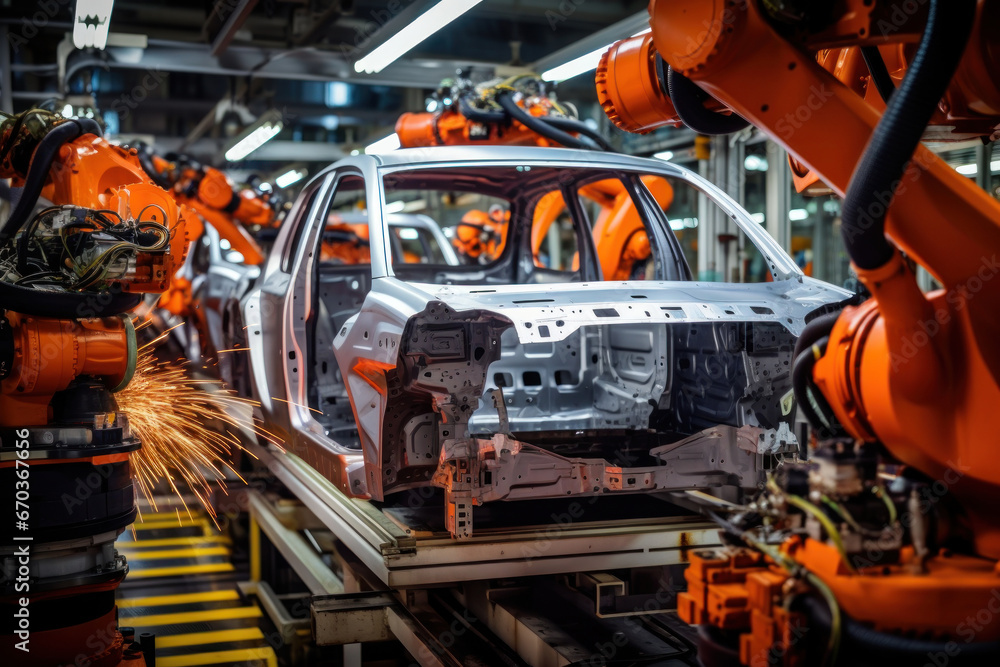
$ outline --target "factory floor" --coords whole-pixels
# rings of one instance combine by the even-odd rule
[[[247,667],[277,667],[277,657],[267,638],[270,633],[267,619],[254,601],[242,595],[237,583],[248,579],[246,562],[234,564],[232,544],[203,509],[184,510],[176,498],[157,499],[155,511],[148,503],[139,502],[141,518],[118,539],[117,548],[129,561],[129,574],[118,592],[119,626],[134,628],[136,636],[146,633],[155,634],[156,654],[155,667],[194,667],[202,665],[239,665]]]

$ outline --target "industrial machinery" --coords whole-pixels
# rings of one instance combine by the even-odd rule
[[[114,592],[127,573],[126,559],[115,550],[114,540],[137,516],[129,455],[140,447],[113,395],[128,385],[137,364],[136,334],[128,314],[146,293],[164,292],[184,258],[193,214],[147,177],[135,150],[110,145],[101,136],[100,126],[92,119],[68,119],[37,108],[5,119],[0,126],[0,174],[22,190],[13,211],[0,229],[0,387],[0,486],[6,494],[0,531],[0,606],[3,610],[3,664],[143,665],[153,649],[152,636],[140,644],[118,628]],[[43,199],[52,203],[35,214],[36,204]]]
[[[465,77],[444,81],[432,99],[438,109],[433,112],[403,114],[396,123],[396,132],[403,148],[451,145],[520,145],[555,146],[612,151],[612,147],[602,135],[577,118],[574,106],[558,101],[550,85],[534,75],[520,75],[504,80],[492,80],[476,85]],[[632,200],[619,181],[609,179],[580,188],[580,194],[597,205],[599,210],[593,224],[593,234],[604,275],[611,280],[643,279],[649,267],[650,243]],[[456,226],[453,242],[460,255],[472,263],[488,263],[500,256],[506,240],[509,212],[496,207],[488,211],[470,210]],[[566,214],[565,202],[558,187],[541,201],[535,212],[536,220],[532,232],[533,257],[540,267],[542,246],[553,222]],[[646,183],[662,209],[667,209],[674,195],[664,179],[647,178]]]
[[[270,191],[262,191],[251,186],[238,187],[220,170],[200,164],[182,155],[167,159],[155,154],[147,146],[140,146],[137,154],[144,171],[155,183],[172,194],[178,204],[195,211],[198,217],[213,226],[220,238],[228,242],[230,249],[242,255],[242,263],[257,266],[264,261],[264,253],[257,241],[248,231],[247,227],[270,227],[276,225],[278,220]],[[193,275],[180,275],[160,301],[160,305],[176,316],[192,316],[190,286]],[[192,239],[201,237],[200,230],[192,229]]]
[[[788,466],[749,504],[717,506],[713,512],[732,546],[694,553],[679,611],[687,621],[702,624],[700,658],[704,665],[923,664],[998,664],[1000,657],[1000,564],[1000,528],[995,507],[1000,494],[1000,472],[989,444],[996,441],[993,411],[1000,400],[1000,295],[994,251],[1000,246],[1000,204],[920,144],[921,139],[997,139],[1000,126],[1000,4],[983,0],[901,3],[860,0],[838,3],[655,0],[649,4],[651,32],[613,45],[598,67],[597,89],[606,113],[620,128],[637,133],[680,121],[702,133],[725,133],[753,123],[786,148],[804,169],[844,198],[842,236],[856,272],[871,294],[871,300],[812,320],[797,343],[794,373],[798,403],[817,430],[810,464]],[[929,271],[943,288],[924,295],[914,278],[915,263]]]

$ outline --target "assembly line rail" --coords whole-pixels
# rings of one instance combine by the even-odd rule
[[[251,445],[252,451],[269,471],[386,586],[392,589],[420,587],[504,577],[518,577],[669,565],[684,562],[688,549],[718,545],[717,527],[693,516],[643,518],[615,521],[567,520],[559,523],[500,528],[477,528],[476,534],[467,540],[455,540],[444,534],[405,529],[372,503],[347,496],[296,455],[276,448]]]

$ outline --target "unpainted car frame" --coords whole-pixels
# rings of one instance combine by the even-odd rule
[[[391,493],[430,485],[445,489],[446,528],[459,539],[473,534],[472,507],[491,501],[715,488],[716,494],[761,486],[769,469],[799,447],[789,427],[792,417],[790,366],[793,345],[808,318],[837,307],[851,293],[803,275],[792,259],[735,201],[705,179],[679,166],[655,160],[560,149],[490,147],[399,151],[379,156],[356,156],[337,163],[313,180],[293,207],[257,284],[244,301],[252,382],[268,428],[286,440],[290,449],[351,496],[381,500]],[[672,178],[695,187],[732,218],[765,258],[774,282],[751,284],[699,283],[687,280],[498,285],[450,284],[447,277],[419,284],[398,278],[390,261],[383,178],[407,170],[478,167],[483,165],[622,170]],[[314,296],[321,287],[315,254],[325,209],[340,178],[362,176],[369,209],[372,283],[356,313],[337,321],[331,342],[317,334],[316,322],[328,319]],[[320,418],[324,406],[315,402],[314,364],[336,363],[349,400],[358,443],[350,443]],[[664,422],[677,437],[667,442],[654,434],[653,421]],[[576,373],[573,384],[560,383],[558,373],[565,367]]]

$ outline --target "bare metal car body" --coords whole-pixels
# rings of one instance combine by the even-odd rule
[[[253,383],[267,423],[294,451],[348,494],[380,500],[401,490],[435,485],[445,490],[447,525],[453,535],[464,538],[472,533],[472,507],[494,501],[718,487],[738,490],[758,486],[771,466],[798,447],[789,427],[792,417],[790,364],[793,345],[807,318],[847,298],[849,293],[803,275],[790,257],[727,195],[691,171],[666,162],[581,151],[492,147],[399,151],[383,156],[360,156],[337,163],[308,186],[290,214],[262,276],[244,304]],[[519,217],[512,213],[508,257],[520,284],[500,284],[488,270],[393,265],[384,210],[388,182],[433,183],[436,174],[476,173],[487,167],[501,170],[509,185],[482,179],[481,187],[508,188],[511,198],[532,196],[532,172],[658,174],[694,187],[733,219],[764,257],[774,281],[752,284],[693,282],[682,257],[656,275],[672,278],[608,283],[587,274],[586,239],[581,235],[579,274],[574,282],[551,282],[553,274],[519,258]],[[369,275],[317,266],[315,255],[326,203],[343,179],[363,179],[372,254]],[[674,241],[664,216],[649,208],[651,232],[665,248]]]

